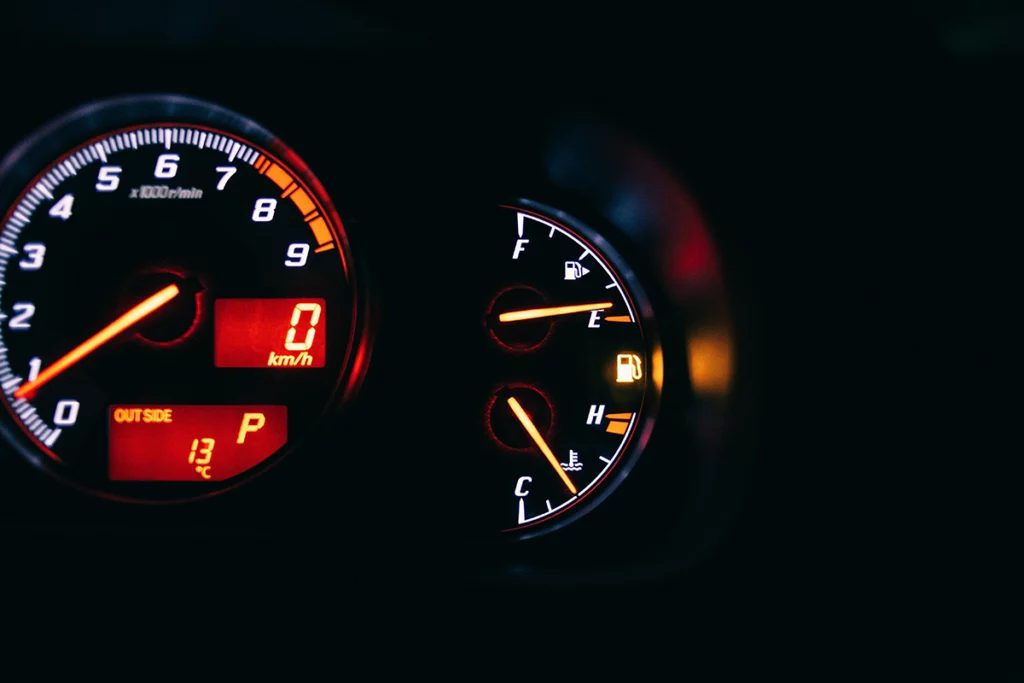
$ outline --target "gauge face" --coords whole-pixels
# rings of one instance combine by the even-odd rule
[[[526,201],[517,205],[499,207],[494,214],[494,236],[487,254],[490,300],[483,314],[484,343],[490,347],[495,376],[483,401],[487,460],[493,475],[492,510],[502,530],[524,537],[559,527],[595,505],[623,479],[640,447],[635,436],[653,417],[654,394],[651,361],[656,346],[649,307],[631,272],[609,245],[587,227],[550,208]]]
[[[26,456],[84,488],[110,496],[144,500],[186,499],[221,490],[262,469],[306,436],[335,399],[357,340],[355,289],[346,239],[336,212],[318,182],[294,153],[253,123],[210,104],[179,98],[158,97],[109,102],[73,113],[42,131],[14,154],[3,169],[4,217],[0,239],[0,380],[6,412],[5,433]]]

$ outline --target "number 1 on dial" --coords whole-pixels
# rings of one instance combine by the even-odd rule
[[[29,371],[27,381],[31,382],[37,378],[41,368],[41,359],[38,357],[33,357],[29,362]]]

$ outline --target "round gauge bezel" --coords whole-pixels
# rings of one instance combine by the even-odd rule
[[[268,471],[325,429],[326,416],[340,410],[357,391],[365,375],[371,348],[371,330],[367,319],[369,298],[353,256],[348,236],[340,217],[326,190],[301,158],[273,134],[247,117],[210,102],[178,95],[141,95],[102,100],[81,106],[53,120],[26,138],[0,161],[0,206],[6,207],[5,218],[16,208],[22,197],[56,161],[95,138],[138,126],[156,126],[171,124],[209,128],[242,139],[272,160],[281,162],[313,193],[322,212],[328,216],[341,257],[344,275],[351,292],[351,315],[349,337],[345,345],[345,357],[337,380],[312,430],[287,442],[285,446],[255,466],[231,478],[215,483],[164,482],[117,482],[116,490],[107,490],[78,480],[40,449],[6,405],[0,412],[0,434],[27,462],[75,489],[107,500],[140,504],[173,504],[201,500],[235,489]]]
[[[598,507],[626,480],[648,443],[655,425],[661,400],[662,387],[655,377],[664,370],[658,365],[648,377],[636,425],[612,465],[592,487],[588,493],[556,515],[521,526],[503,529],[500,533],[501,539],[523,541],[546,535],[572,524]],[[649,364],[660,363],[663,355],[658,325],[652,305],[637,275],[609,240],[599,232],[565,211],[525,197],[519,197],[511,201],[499,203],[502,208],[522,209],[536,213],[551,221],[593,248],[595,254],[604,261],[622,283],[625,289],[624,295],[628,298],[640,320],[640,330]]]

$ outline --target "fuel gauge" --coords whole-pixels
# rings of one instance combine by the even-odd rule
[[[605,240],[587,226],[550,207],[524,201],[496,209],[489,286],[493,295],[483,314],[483,329],[493,350],[498,378],[485,402],[483,419],[491,449],[485,456],[494,474],[494,509],[503,531],[526,537],[557,528],[585,513],[610,493],[628,473],[652,426],[661,380],[661,358],[650,307],[631,270]]]

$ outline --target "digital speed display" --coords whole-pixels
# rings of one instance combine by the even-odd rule
[[[279,299],[218,299],[215,303],[215,366],[219,368],[264,368],[268,367],[317,368],[323,367],[325,362],[326,303],[324,299],[306,298],[283,298]]]

